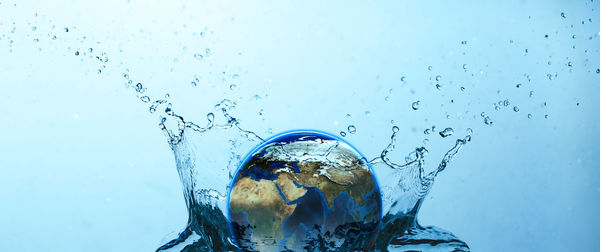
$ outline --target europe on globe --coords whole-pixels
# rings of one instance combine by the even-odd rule
[[[346,142],[336,137],[325,133],[313,131],[292,131],[275,136],[255,148],[240,165],[231,182],[228,200],[228,212],[229,226],[236,243],[244,251],[296,251],[300,250],[317,251],[332,250],[343,251],[356,250],[373,241],[377,227],[381,219],[381,193],[375,177],[367,161],[359,152]]]

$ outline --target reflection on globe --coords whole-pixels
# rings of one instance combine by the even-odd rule
[[[376,230],[381,218],[381,192],[367,161],[358,151],[342,140],[324,133],[309,131],[293,131],[275,136],[253,150],[241,164],[233,179],[229,197],[229,206],[228,210],[231,232],[238,245],[244,250],[274,251],[293,250],[355,250],[371,242],[376,234]]]

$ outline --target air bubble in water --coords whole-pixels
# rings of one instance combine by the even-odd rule
[[[516,85],[516,88],[519,88],[523,85],[519,83],[519,84]]]
[[[454,132],[452,128],[447,128],[439,132],[440,136],[444,138],[452,135]]]
[[[396,133],[400,130],[399,129],[397,126],[393,126],[392,129],[393,132]]]
[[[214,120],[214,115],[211,111],[211,113],[208,113],[207,116],[207,120],[212,123]]]
[[[600,68],[598,69],[596,69],[596,73],[599,74],[600,74]]]
[[[348,128],[348,132],[352,134],[355,134],[356,132],[356,127],[353,125],[349,125]]]
[[[532,114],[528,114],[527,116],[529,120],[530,119],[532,118]]]
[[[69,32],[69,30],[66,26],[64,29],[65,32]]]
[[[514,106],[513,109],[514,112],[519,112],[519,108],[516,106]]]
[[[425,129],[424,132],[425,135],[427,135],[431,133],[431,130],[429,129]]]
[[[436,81],[440,81],[441,80],[441,76],[439,75],[438,74],[435,78]]]
[[[205,57],[201,54],[198,53],[194,54],[194,58],[199,59],[197,60],[201,60]]]
[[[466,132],[468,135],[472,135],[473,134],[473,130],[471,128],[467,128]]]
[[[462,68],[465,70],[468,70],[468,65],[467,64],[463,64]]]
[[[341,131],[340,134],[343,138],[344,137],[346,136],[346,133],[343,131]]]
[[[412,109],[414,110],[418,110],[420,105],[420,101],[416,101],[412,103]]]
[[[507,99],[503,101],[503,105],[506,107],[510,105],[510,103],[508,99]]]
[[[229,90],[235,90],[237,86],[236,84],[231,84],[229,88],[231,89]]]
[[[407,81],[406,80],[406,77],[404,76],[403,76],[399,79],[403,82]]]
[[[566,16],[564,12],[561,12],[561,17],[564,19],[566,19]]]

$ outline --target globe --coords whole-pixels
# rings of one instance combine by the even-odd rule
[[[228,211],[229,227],[236,244],[243,250],[249,251],[336,250],[342,251],[357,250],[372,241],[381,218],[381,193],[375,177],[366,159],[354,148],[344,141],[332,135],[314,131],[293,131],[274,136],[252,150],[240,165],[232,180],[228,197]]]

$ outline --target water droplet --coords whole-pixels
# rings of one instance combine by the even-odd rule
[[[192,86],[196,87],[197,85],[198,84],[194,81],[192,81],[191,84]]]
[[[468,65],[467,64],[463,64],[462,67],[465,71],[466,70],[468,69]]]
[[[473,130],[471,128],[467,128],[466,132],[468,135],[472,135],[473,134]]]
[[[55,40],[58,38],[55,36],[53,36],[52,39]]]
[[[440,136],[444,138],[452,135],[454,132],[452,128],[448,128],[444,129],[445,130],[439,132]]]
[[[149,102],[150,102],[150,98],[147,96],[144,96],[140,97],[140,99],[141,101],[146,103]]]
[[[564,19],[566,19],[566,16],[564,12],[561,12],[561,17]]]
[[[466,45],[467,43],[467,41],[463,41],[465,40],[461,41],[462,46],[463,45]]]
[[[214,115],[211,111],[211,113],[208,113],[207,116],[207,120],[212,123],[214,119]]]
[[[432,132],[436,132],[436,127],[434,124],[431,128]]]
[[[532,91],[530,91],[529,96],[530,98],[533,97],[534,92]]]
[[[400,130],[399,129],[397,126],[393,126],[392,129],[393,132],[396,133]]]
[[[168,93],[166,93],[164,97],[166,98],[164,99],[166,99],[170,98],[170,94]]]
[[[437,90],[441,90],[441,86],[442,88],[441,84],[437,83],[439,84],[436,84],[436,88]]]
[[[65,32],[69,32],[69,30],[66,26],[64,29]]]
[[[356,132],[356,127],[353,125],[349,125],[348,128],[348,132],[352,134],[355,134]]]
[[[516,88],[519,88],[523,85],[519,83],[519,84],[516,85]]]
[[[481,112],[480,116],[483,117],[485,117],[486,116],[485,112]]]
[[[211,54],[211,49],[210,48],[206,48],[205,51],[205,52],[207,56]]]
[[[33,30],[31,31],[36,31],[37,29],[36,25],[35,27],[34,25],[31,29]]]
[[[544,115],[545,119],[548,119],[548,114],[546,114]]]
[[[199,59],[197,60],[201,60],[205,57],[201,54],[198,53],[194,54],[194,58]]]
[[[237,74],[233,74],[232,77],[234,79],[239,79],[240,76]]]
[[[37,43],[38,41],[39,43],[39,39],[35,38],[34,40],[33,38],[33,42]]]
[[[425,135],[427,135],[431,133],[431,130],[429,129],[425,129],[424,132]]]
[[[435,78],[436,81],[440,81],[441,80],[441,76],[439,75],[438,74]]]
[[[599,74],[600,74],[600,68],[598,69],[596,69],[596,73]]]
[[[365,112],[365,116],[370,117],[371,116],[371,112],[369,111],[365,111],[364,114]]]
[[[489,116],[486,116],[484,119],[484,123],[487,125],[492,125],[493,123],[493,122]]]
[[[142,92],[143,88],[143,87],[141,83],[137,83],[135,87],[135,91],[138,92]]]
[[[346,136],[346,133],[343,131],[341,131],[340,134],[343,138],[344,137]]]
[[[567,66],[572,67],[572,63],[570,60],[567,64]]]
[[[235,90],[237,86],[236,84],[231,84],[229,88],[231,89],[229,90]]]
[[[516,106],[514,106],[513,109],[514,112],[519,112],[519,108]]]
[[[420,101],[416,101],[412,103],[412,109],[414,110],[418,110],[420,105]]]
[[[90,54],[91,53],[93,52],[93,48],[89,48],[88,50]]]
[[[465,91],[465,87],[462,86],[460,87],[461,91]]]
[[[532,118],[532,114],[528,114],[527,116],[529,120],[530,119]]]
[[[172,106],[172,104],[170,103],[168,103],[165,109],[165,113],[168,115],[173,115]]]
[[[406,80],[406,77],[404,76],[403,76],[399,79],[403,82],[407,81]]]
[[[428,66],[428,70],[431,71],[432,70],[432,66]]]
[[[352,117],[352,115],[348,113],[345,115],[347,119],[351,119]]]
[[[510,105],[510,103],[508,99],[503,101],[503,105],[506,107]]]
[[[427,138],[426,137],[423,141],[423,144],[426,145],[429,143],[429,139]]]

